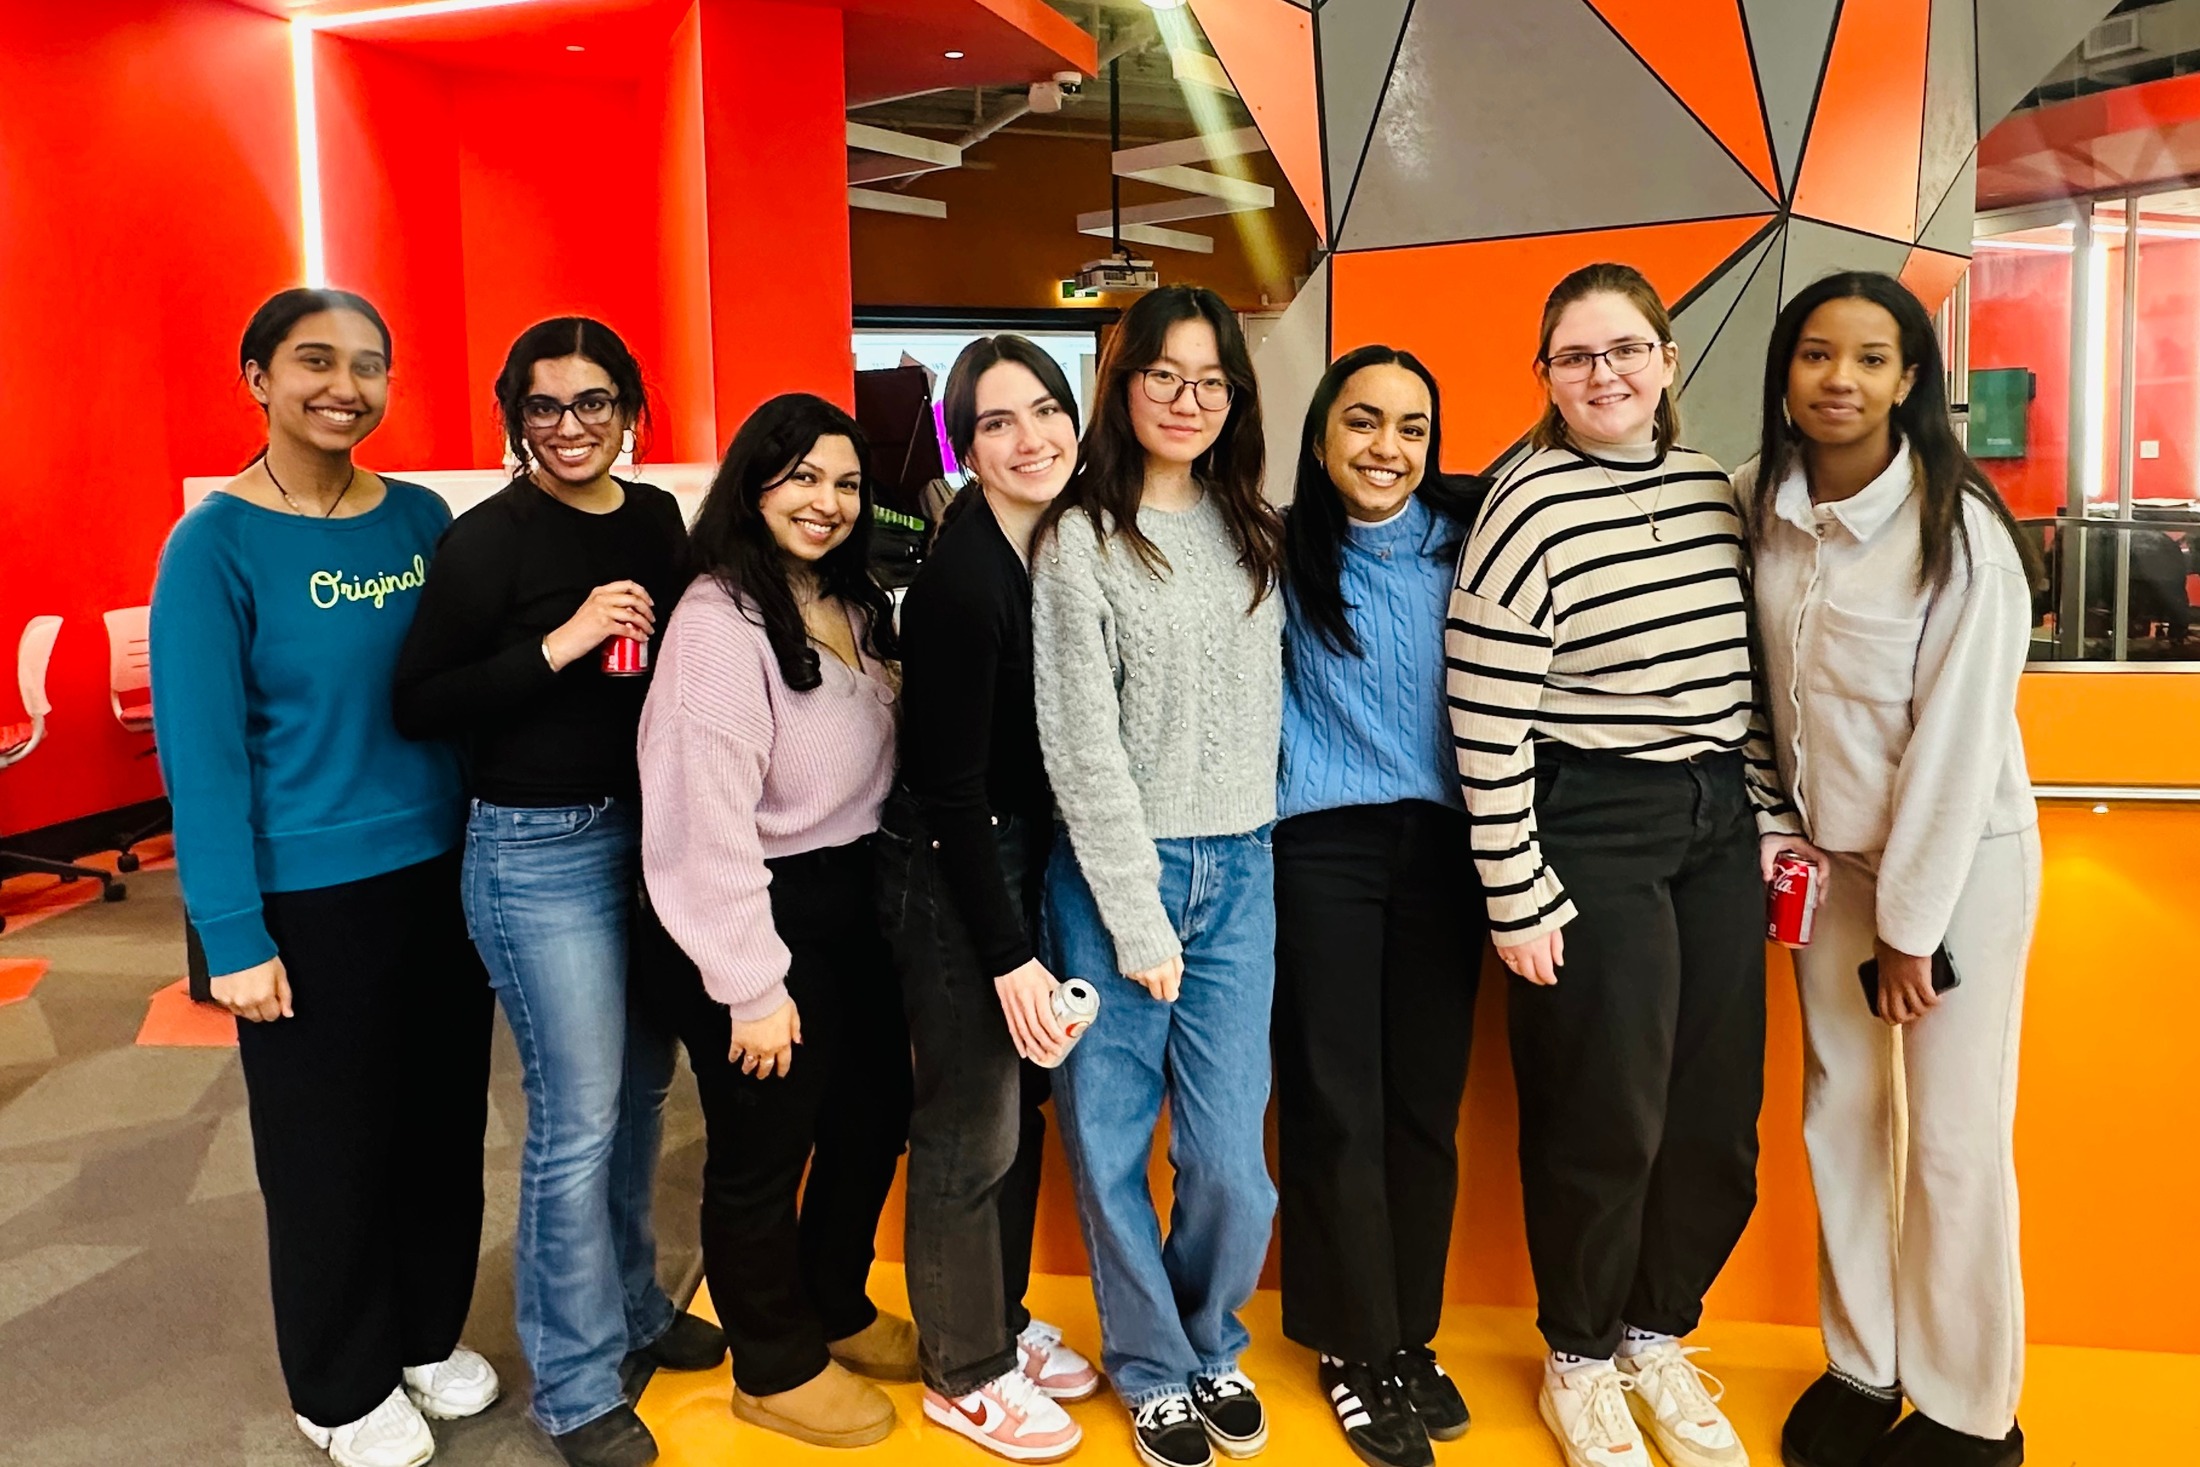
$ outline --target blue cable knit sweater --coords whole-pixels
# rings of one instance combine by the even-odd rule
[[[1362,656],[1336,653],[1293,605],[1285,629],[1283,719],[1278,801],[1278,818],[1327,809],[1419,799],[1460,809],[1461,798],[1452,760],[1444,699],[1443,624],[1455,572],[1454,558],[1442,552],[1459,533],[1416,496],[1399,513],[1377,525],[1351,521],[1340,557],[1340,586]]]

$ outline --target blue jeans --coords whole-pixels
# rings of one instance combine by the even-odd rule
[[[636,802],[609,799],[592,805],[522,809],[473,801],[465,846],[464,893],[467,921],[517,1043],[528,1112],[514,1257],[517,1331],[534,1378],[531,1414],[554,1436],[577,1428],[623,1404],[619,1368],[626,1353],[650,1344],[670,1327],[676,1312],[656,1278],[650,1195],[675,1052],[670,1037],[631,1018],[627,999],[628,931],[638,869],[640,821]]]
[[[1270,831],[1242,835],[1158,840],[1161,897],[1184,948],[1185,975],[1177,1001],[1163,1004],[1118,972],[1112,942],[1066,839],[1057,839],[1047,873],[1045,916],[1048,961],[1058,978],[1083,977],[1101,991],[1101,1012],[1055,1077],[1054,1096],[1066,1154],[1074,1175],[1102,1330],[1104,1370],[1130,1408],[1185,1389],[1188,1377],[1232,1371],[1250,1336],[1236,1314],[1256,1289],[1278,1198],[1264,1161],[1264,1118],[1270,1087],[1270,1032],[1276,929]],[[1166,1244],[1147,1183],[1148,1158],[1164,1095],[1169,1101],[1175,1198]]]

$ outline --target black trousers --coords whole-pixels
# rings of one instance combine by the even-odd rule
[[[1456,1139],[1487,922],[1465,814],[1419,800],[1306,813],[1278,823],[1274,835],[1278,930],[1274,1045],[1278,1122],[1284,1331],[1294,1342],[1350,1361],[1383,1361],[1398,1349],[1426,1345],[1438,1328],[1457,1189]]]
[[[293,1409],[318,1425],[335,1427],[365,1416],[399,1384],[401,1367],[442,1361],[455,1349],[471,1303],[483,1221],[483,1152],[493,999],[462,915],[458,852],[431,861],[340,886],[266,895],[263,912],[293,990],[294,1018],[237,1024],[258,1177],[265,1204],[277,1346]]]
[[[1535,772],[1535,805],[1541,849],[1579,912],[1564,930],[1564,960],[1556,986],[1510,985],[1508,1018],[1520,1113],[1520,1157],[1529,1250],[1539,1296],[1539,1326],[1552,1350],[1594,1357],[1613,1354],[1625,1324],[1680,1336],[1698,1324],[1703,1296],[1724,1265],[1753,1210],[1765,1044],[1764,893],[1740,755],[1715,755],[1675,764],[1547,748]]]
[[[877,1317],[866,1291],[878,1223],[907,1134],[911,1097],[909,1042],[891,959],[876,919],[873,847],[869,840],[768,861],[774,927],[793,955],[786,985],[800,1015],[803,1039],[786,1076],[750,1077],[729,1061],[731,1016],[702,986],[700,975],[651,915],[637,923],[629,985],[646,1014],[678,1036],[687,1049],[707,1127],[700,1234],[711,1297],[730,1342],[735,1382],[748,1395],[769,1395],[803,1385],[828,1364],[827,1342],[859,1332]]]
[[[907,1278],[926,1382],[955,1398],[1018,1366],[1015,1338],[1031,1320],[1022,1300],[1028,1286],[1051,1074],[1017,1055],[992,981],[974,952],[920,818],[905,795],[889,800],[880,836],[880,913],[897,960],[914,1055],[915,1093],[907,1184]],[[1028,926],[1034,918],[1052,832],[1012,819],[996,823],[1004,880]]]

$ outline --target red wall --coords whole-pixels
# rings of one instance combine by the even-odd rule
[[[1970,276],[1971,368],[2028,367],[2037,375],[2036,395],[2027,418],[2027,455],[2020,459],[1988,459],[1982,463],[2013,510],[2020,517],[2052,515],[2063,507],[2067,475],[2071,256],[2067,254],[1982,248],[1975,254]]]
[[[0,776],[0,833],[13,833],[153,797],[161,789],[146,737],[123,734],[109,710],[102,610],[146,601],[158,550],[179,507],[181,477],[235,470],[259,442],[259,422],[236,378],[235,343],[252,308],[298,275],[297,202],[287,25],[224,0],[100,0],[96,5],[0,0],[0,394],[19,414],[0,495],[0,639],[11,667],[22,624],[35,613],[66,617],[48,684],[53,707],[46,744]],[[0,682],[0,722],[18,717],[12,674]]]

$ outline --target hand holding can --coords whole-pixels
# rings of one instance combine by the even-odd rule
[[[647,671],[650,664],[650,651],[648,640],[614,634],[603,642],[600,649],[600,668],[605,675],[614,677],[637,676]]]
[[[1100,1003],[1098,990],[1083,979],[1072,978],[1059,982],[1050,1000],[1051,1011],[1061,1023],[1067,1038],[1060,1055],[1050,1064],[1039,1060],[1043,1068],[1055,1068],[1065,1059],[1070,1049],[1097,1017]]]
[[[1814,863],[1792,853],[1783,853],[1774,864],[1772,878],[1767,888],[1767,938],[1793,949],[1810,945],[1814,926],[1818,869]]]

